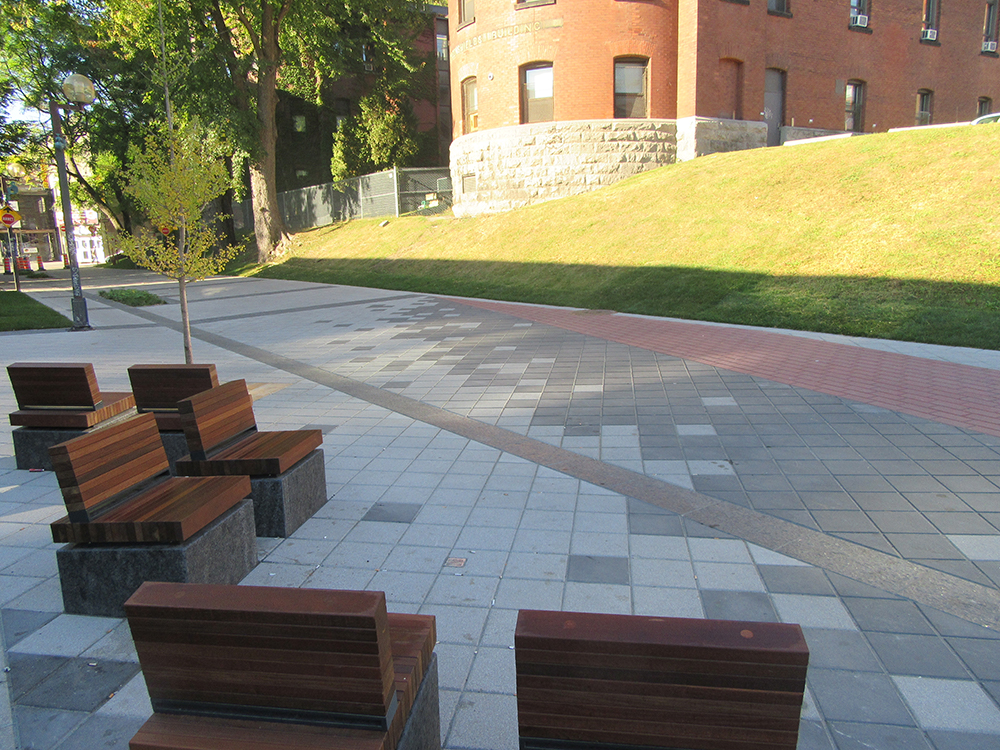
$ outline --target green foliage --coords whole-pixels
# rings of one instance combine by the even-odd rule
[[[417,122],[405,81],[390,82],[383,79],[369,94],[360,100],[360,117],[347,121],[334,138],[331,168],[335,181],[395,167],[411,166],[420,152],[420,137],[417,131]]]
[[[98,294],[102,297],[118,303],[134,307],[158,305],[166,303],[163,299],[156,295],[143,290],[125,289],[113,289],[109,290],[100,290]]]
[[[176,280],[197,280],[218,272],[240,251],[240,247],[224,246],[222,234],[216,227],[217,220],[206,221],[204,213],[209,204],[226,190],[229,178],[222,164],[216,157],[219,146],[195,121],[176,132],[148,136],[143,151],[134,151],[125,189],[142,208],[157,231],[147,228],[118,237],[120,251],[137,264]]]
[[[56,328],[68,328],[73,325],[70,320],[57,312],[21,292],[11,291],[0,291],[0,331],[11,331]]]

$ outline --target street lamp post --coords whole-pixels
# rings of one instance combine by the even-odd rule
[[[77,74],[72,74],[63,81],[62,90],[69,104],[60,104],[54,99],[50,100],[50,111],[55,152],[66,238],[66,250],[69,259],[73,294],[72,301],[73,331],[90,330],[86,301],[83,296],[73,228],[72,210],[65,158],[66,141],[62,129],[60,109],[77,110],[93,102],[95,97],[95,91],[92,82],[84,76]]]

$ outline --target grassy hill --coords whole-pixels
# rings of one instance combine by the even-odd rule
[[[713,155],[651,171],[599,191],[502,214],[463,219],[408,217],[379,228],[378,221],[358,221],[298,234],[296,250],[283,262],[254,270],[258,275],[624,311],[666,316],[1000,349],[1000,124],[883,134],[796,146]]]

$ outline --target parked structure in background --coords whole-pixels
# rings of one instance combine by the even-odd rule
[[[998,0],[834,0],[668,0],[660,3],[635,0],[450,0],[450,25],[454,140],[450,161],[457,215],[496,211],[593,189],[650,168],[711,153],[780,144],[785,141],[844,132],[869,133],[899,127],[971,120],[1000,104],[1000,57],[998,53]]]

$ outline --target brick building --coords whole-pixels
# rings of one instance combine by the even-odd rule
[[[451,159],[457,214],[504,209],[605,184],[650,167],[703,154],[780,143],[790,139],[845,132],[867,133],[914,125],[966,121],[1000,107],[1000,57],[998,53],[998,0],[497,0],[453,0],[449,6],[454,140]]]

